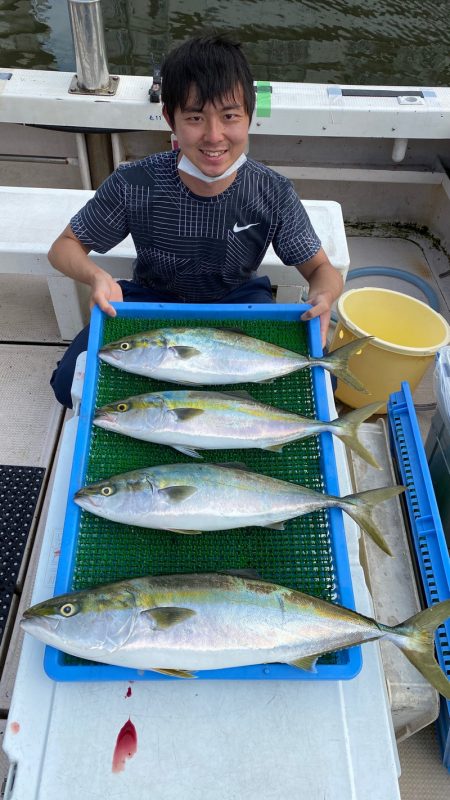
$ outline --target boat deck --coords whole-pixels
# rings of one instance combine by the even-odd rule
[[[0,687],[0,735],[6,730],[8,712],[21,645],[22,636],[15,623],[22,609],[29,603],[52,484],[52,471],[65,415],[54,399],[49,384],[51,372],[64,351],[45,278],[0,275],[0,418],[2,425],[0,448],[0,464],[27,467],[41,467],[45,469],[44,486],[34,517],[0,651],[1,682]],[[450,321],[450,278],[439,278],[450,265],[443,265],[442,256],[425,238],[395,238],[382,236],[360,236],[355,232],[347,237],[352,267],[389,266],[406,271],[427,281],[439,297],[442,314]],[[434,725],[429,726],[398,745],[401,768],[400,789],[402,800],[412,800],[419,797],[447,800],[450,789],[450,774],[442,765]],[[422,435],[425,441],[433,413],[433,377],[431,368],[414,395]],[[367,274],[350,282],[346,288],[356,288],[362,285],[382,286],[404,292],[422,300],[424,296],[420,288],[397,277],[375,277],[367,270]],[[0,785],[4,785],[8,767],[5,757],[0,756]]]

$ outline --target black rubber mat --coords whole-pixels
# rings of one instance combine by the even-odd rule
[[[0,643],[3,637],[4,631],[27,541],[29,535],[45,472],[45,468],[0,465]]]

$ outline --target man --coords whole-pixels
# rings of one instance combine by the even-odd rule
[[[322,341],[325,345],[332,303],[343,289],[340,273],[332,267],[289,180],[245,156],[248,143],[248,131],[255,103],[255,89],[248,64],[239,45],[217,35],[190,39],[169,54],[161,68],[163,115],[177,138],[178,150],[154,155],[119,167],[98,189],[95,196],[75,215],[47,254],[52,265],[66,275],[91,286],[90,305],[97,304],[107,314],[114,316],[113,301],[212,303],[273,303],[269,279],[254,277],[270,242],[283,263],[296,265],[309,284],[310,310],[303,314],[302,321],[320,316]],[[132,281],[116,281],[88,257],[91,249],[104,254],[131,233],[137,253]],[[78,334],[51,378],[57,399],[64,405],[71,407],[70,391],[77,355],[87,348],[88,328]]]

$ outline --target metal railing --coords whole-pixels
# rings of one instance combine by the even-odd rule
[[[70,85],[69,92],[82,94],[111,95],[115,94],[119,80],[118,76],[110,76],[107,60],[101,6],[100,0],[68,0],[69,14],[75,51],[76,65],[77,72]]]

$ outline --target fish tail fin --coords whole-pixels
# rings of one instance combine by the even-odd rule
[[[361,382],[351,371],[348,363],[351,357],[361,352],[374,338],[373,336],[366,336],[350,342],[340,347],[318,360],[317,363],[356,390],[367,394],[369,393]]]
[[[369,490],[345,496],[344,498],[339,498],[339,506],[349,514],[354,520],[373,540],[384,552],[391,556],[393,555],[381,532],[373,519],[373,512],[375,507],[382,502],[400,494],[405,491],[406,487],[402,486],[391,486],[382,488]]]
[[[374,414],[384,403],[378,402],[354,410],[346,414],[338,420],[333,420],[332,424],[333,428],[332,433],[337,436],[351,449],[355,452],[368,463],[378,469],[381,469],[380,465],[358,437],[359,427],[361,423]]]
[[[450,599],[438,603],[418,613],[404,622],[391,628],[386,628],[389,636],[402,651],[406,657],[435,689],[446,698],[450,700],[450,681],[441,669],[434,656],[434,633],[437,627],[450,617]]]

